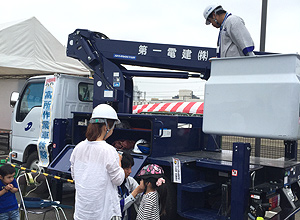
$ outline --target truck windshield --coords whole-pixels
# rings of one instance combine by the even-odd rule
[[[16,120],[19,122],[23,121],[29,112],[35,107],[41,107],[42,105],[42,99],[44,87],[44,81],[40,81],[38,82],[34,82],[28,83],[20,98],[18,107],[16,115]]]

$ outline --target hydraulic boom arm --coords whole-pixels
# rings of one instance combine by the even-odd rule
[[[67,49],[67,56],[75,58],[81,61],[94,72],[94,106],[103,103],[110,102],[119,112],[128,113],[132,112],[133,85],[132,80],[132,76],[173,78],[180,78],[199,77],[207,79],[210,73],[210,65],[209,58],[216,56],[215,48],[210,48],[187,46],[172,45],[125,41],[113,40],[108,39],[105,35],[100,33],[82,29],[78,29],[69,35]],[[200,74],[191,74],[188,72],[156,71],[127,70],[122,64],[185,71],[195,72]]]

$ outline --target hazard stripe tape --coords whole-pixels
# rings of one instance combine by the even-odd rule
[[[8,163],[7,162],[8,159],[6,159],[6,163],[11,165],[12,167],[17,168],[21,170],[23,170],[29,172],[41,174],[47,177],[50,177],[58,180],[65,181],[70,183],[74,183],[74,180],[60,177],[55,175],[53,175],[46,173],[39,172],[35,170],[33,170],[20,166],[14,164]]]

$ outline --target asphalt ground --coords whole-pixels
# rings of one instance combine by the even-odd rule
[[[63,195],[63,200],[62,198],[61,204],[66,205],[68,205],[73,207],[72,209],[68,209],[64,208],[63,210],[68,220],[73,219],[74,208],[74,201],[75,195],[76,194],[73,193],[69,194]],[[43,219],[43,215],[30,214],[29,212],[28,216],[29,220],[39,220]],[[49,211],[51,212],[47,212],[45,219],[46,220],[52,220],[56,219],[55,212],[53,211]],[[59,212],[60,218],[61,220],[65,219],[61,212]],[[20,201],[20,197],[18,193],[16,193],[16,196],[19,203]],[[23,219],[27,219],[25,218],[23,218]],[[21,219],[22,220],[22,218]]]

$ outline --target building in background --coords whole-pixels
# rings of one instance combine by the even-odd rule
[[[146,92],[139,91],[137,86],[134,86],[134,90],[133,105],[139,105],[155,103],[159,103],[176,102],[203,102],[204,100],[194,95],[192,90],[179,90],[178,95],[173,96],[171,99],[162,99],[156,98],[154,97],[149,100],[146,100]]]
[[[136,114],[141,113],[158,112],[162,113],[181,114],[197,114],[202,115],[203,113],[204,104],[203,100],[194,95],[192,90],[179,90],[179,94],[175,96],[170,99],[163,99],[153,98],[148,102],[147,102],[140,104],[134,104],[133,107],[133,113]]]
[[[147,101],[146,100],[146,92],[143,92],[138,89],[138,86],[134,86],[133,93],[133,105],[137,105],[148,104],[151,102]]]
[[[152,98],[150,102],[148,103],[158,103],[175,102],[203,102],[203,99],[201,99],[198,97],[194,95],[192,90],[179,90],[179,91],[178,95],[173,96],[171,99],[164,99]]]

